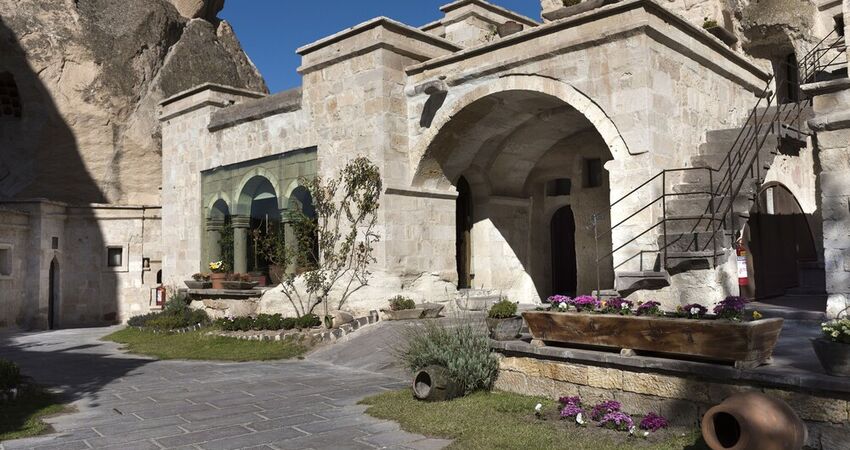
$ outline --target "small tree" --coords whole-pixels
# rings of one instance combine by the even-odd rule
[[[342,289],[335,308],[340,309],[353,294],[368,284],[370,273],[368,265],[376,260],[372,256],[374,245],[381,238],[375,231],[382,185],[380,171],[368,158],[358,157],[346,165],[337,177],[327,180],[320,177],[300,180],[311,194],[316,217],[309,217],[301,210],[289,212],[289,223],[294,239],[290,242],[286,240],[284,230],[270,234],[261,240],[260,249],[272,263],[283,268],[295,266],[301,270],[288,270],[281,274],[282,291],[299,315],[311,314],[319,305],[323,305],[324,317],[328,316],[330,291],[335,288]],[[304,281],[300,287],[298,281]]]

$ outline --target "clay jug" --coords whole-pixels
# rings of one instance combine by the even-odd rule
[[[720,404],[712,408],[702,418],[702,434],[708,446],[714,450],[800,450],[806,441],[808,433],[804,423],[788,404],[779,399],[756,393],[744,393],[731,396]]]

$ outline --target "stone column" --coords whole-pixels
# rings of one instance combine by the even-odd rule
[[[248,236],[250,225],[250,217],[246,216],[233,216],[231,220],[234,230],[234,262],[233,273],[247,273],[247,264]]]
[[[224,226],[224,219],[208,218],[206,222],[206,246],[207,256],[206,260],[209,262],[217,261],[221,260],[221,248],[219,242],[221,238],[221,232]]]
[[[826,290],[828,295],[827,314],[831,318],[839,316],[850,316],[850,105],[850,80],[831,82],[828,87],[823,83],[815,83],[803,89],[813,96],[813,102],[815,117],[808,122],[810,127],[816,134],[816,149],[821,171],[818,177],[823,225],[824,263],[826,279]]]
[[[295,242],[295,238],[294,231],[290,217],[290,210],[288,209],[281,210],[282,224],[284,228],[284,238],[286,243],[289,244]],[[293,274],[296,270],[296,266],[294,262],[290,262],[290,263],[285,269],[286,274]]]

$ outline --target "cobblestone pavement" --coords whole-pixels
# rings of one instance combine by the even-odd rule
[[[121,352],[116,344],[98,341],[100,337],[115,330],[102,328],[0,335],[0,357],[17,361],[37,382],[61,389],[72,401],[78,412],[49,419],[57,432],[47,436],[0,443],[0,450],[27,448],[50,448],[68,450],[91,448],[149,449],[173,448],[188,449],[360,449],[384,448],[405,449],[439,449],[451,442],[402,432],[396,423],[370,418],[356,402],[364,397],[406,385],[397,378],[378,373],[311,360],[253,363],[220,363],[153,360]]]

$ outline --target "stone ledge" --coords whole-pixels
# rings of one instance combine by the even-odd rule
[[[797,391],[803,390],[834,395],[850,396],[850,380],[811,372],[793,371],[787,369],[764,367],[752,370],[740,369],[728,366],[691,361],[642,356],[632,357],[600,351],[544,346],[536,347],[524,341],[509,341],[503,342],[491,341],[491,348],[507,356],[532,358],[544,360],[613,368],[630,371],[650,371],[665,375],[671,375],[695,377],[708,381],[753,383],[762,386]]]
[[[315,343],[332,342],[340,339],[366,326],[377,323],[379,320],[377,313],[366,317],[356,318],[351,322],[334,329],[315,328],[307,330],[254,330],[245,332],[237,331],[230,332],[226,331],[210,332],[218,336],[244,340],[269,341],[281,341],[287,339],[296,337],[309,338]]]
[[[227,107],[213,113],[208,129],[212,132],[244,123],[261,119],[275,115],[300,110],[302,106],[302,89],[298,87],[266,97]]]
[[[809,128],[815,131],[832,131],[850,128],[850,110],[840,112],[816,117],[807,122]]]
[[[808,83],[800,86],[801,90],[808,95],[813,96],[837,92],[847,89],[850,89],[850,78],[841,78],[832,80]]]

